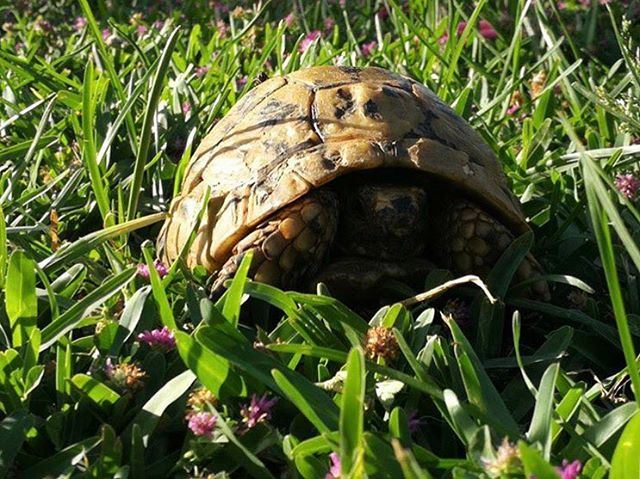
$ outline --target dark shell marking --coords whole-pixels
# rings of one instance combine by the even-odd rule
[[[352,114],[354,107],[354,102],[352,98],[351,94],[341,87],[336,90],[337,97],[343,101],[335,108],[334,113],[335,118],[341,119],[347,114]]]
[[[382,117],[378,110],[377,104],[372,100],[370,99],[363,105],[363,109],[365,116],[378,120],[382,120]]]

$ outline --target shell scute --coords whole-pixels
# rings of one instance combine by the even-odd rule
[[[396,87],[391,87],[378,83],[358,83],[327,89],[323,89],[316,92],[314,104],[314,121],[320,134],[325,141],[339,141],[356,138],[369,139],[377,141],[402,139],[412,129],[416,122],[422,121],[423,114],[412,95]],[[393,95],[388,94],[391,90]]]
[[[214,150],[221,142],[231,134],[231,131],[244,121],[246,113],[255,109],[259,104],[267,99],[275,92],[286,85],[287,81],[283,78],[277,77],[259,85],[242,98],[242,100],[221,119],[204,138],[201,142],[185,173],[185,178],[183,184],[183,191],[190,191],[201,181],[203,170],[208,167]]]

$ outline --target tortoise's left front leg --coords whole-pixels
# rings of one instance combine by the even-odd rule
[[[253,259],[248,276],[257,281],[284,288],[295,288],[302,279],[315,273],[323,261],[329,246],[332,242],[337,228],[338,204],[335,193],[325,190],[316,190],[277,212],[237,243],[232,252],[232,256],[228,259],[219,272],[210,292],[214,297],[222,293],[225,281],[232,278],[245,254],[249,251],[253,251]]]
[[[474,202],[461,198],[451,198],[446,201],[446,205],[437,214],[435,221],[435,251],[442,264],[458,274],[468,274],[473,273],[485,278],[500,256],[513,241],[514,237],[510,230],[481,207]],[[520,265],[516,273],[516,279],[521,281],[543,275],[542,267],[529,252]],[[543,281],[535,281],[530,288],[530,294],[537,298],[547,301],[551,298],[547,283]]]

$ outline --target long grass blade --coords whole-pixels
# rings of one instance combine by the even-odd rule
[[[169,64],[178,36],[179,28],[175,28],[172,32],[167,41],[159,62],[152,84],[146,108],[143,122],[141,135],[138,147],[134,166],[133,181],[130,187],[126,218],[128,220],[133,220],[136,216],[144,172],[145,167],[151,142],[152,129],[158,103],[162,89],[163,82],[168,70]]]

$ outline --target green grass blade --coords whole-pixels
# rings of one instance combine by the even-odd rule
[[[410,449],[403,448],[397,439],[392,439],[391,443],[393,447],[396,459],[400,465],[402,470],[403,476],[406,479],[431,479],[431,475],[428,471],[421,468]]]
[[[142,433],[140,427],[135,423],[132,428],[131,437],[131,443],[129,456],[130,460],[130,473],[132,478],[136,479],[144,477],[144,468],[145,464],[144,455],[146,449],[142,437]]]
[[[398,462],[391,445],[387,439],[368,431],[363,434],[365,450],[365,460],[367,466],[375,467],[374,471],[386,479],[393,479],[401,477],[402,471],[401,466]]]
[[[180,194],[181,189],[185,173],[192,155],[192,151],[194,139],[197,133],[196,128],[193,128],[188,135],[184,151],[178,163],[178,167],[177,167],[174,181],[173,186],[173,198]]]
[[[35,80],[48,91],[55,91],[64,90],[69,87],[75,90],[80,88],[79,84],[60,73],[52,69],[33,64],[26,58],[15,55],[5,50],[0,50],[0,65],[7,66],[14,72],[24,78],[28,83]]]
[[[142,315],[147,298],[152,289],[148,286],[145,286],[134,293],[127,301],[119,321],[117,330],[109,352],[109,356],[116,357],[119,353],[121,348],[134,331]]]
[[[247,281],[246,288],[245,287],[247,294],[259,299],[263,300],[274,306],[290,316],[295,316],[297,313],[297,307],[295,302],[291,297],[291,296],[279,289],[272,286],[251,281]]]
[[[87,274],[87,269],[84,264],[78,263],[66,270],[51,283],[51,288],[54,292],[56,294],[66,299],[72,298],[74,294],[76,294],[78,290],[86,278]]]
[[[348,356],[346,367],[347,376],[345,380],[342,395],[339,426],[340,430],[340,455],[342,463],[342,470],[344,474],[348,474],[357,462],[357,455],[362,452],[362,436],[364,429],[364,409],[365,381],[364,354],[361,348],[357,347],[351,350]]]
[[[603,206],[602,195],[597,194],[597,183],[599,179],[591,167],[591,159],[584,155],[581,159],[581,165],[584,179],[589,211],[609,291],[609,298],[611,302],[629,375],[634,389],[636,401],[640,407],[640,375],[638,368],[635,349],[631,335],[616,265],[616,256],[613,246],[609,225],[610,218]],[[627,243],[634,241],[622,237],[623,241]],[[631,253],[632,249],[626,248]],[[636,265],[640,264],[639,260]]]
[[[114,224],[114,219],[111,213],[109,196],[103,180],[97,160],[96,148],[94,135],[95,127],[94,119],[95,115],[97,98],[95,92],[93,63],[89,62],[85,70],[83,89],[82,127],[83,135],[83,147],[82,160],[88,172],[92,187],[101,216],[105,225],[110,226]]]
[[[277,391],[277,387],[271,375],[271,370],[280,365],[271,357],[257,352],[245,338],[240,335],[235,329],[231,330],[231,325],[227,328],[220,324],[213,326],[200,327],[195,333],[195,338],[200,345],[228,361],[266,386]]]
[[[621,346],[616,334],[616,329],[610,325],[593,318],[585,313],[574,309],[568,309],[548,303],[520,298],[509,298],[506,303],[518,309],[539,312],[547,315],[550,321],[556,321],[561,324],[574,323],[577,329],[584,329],[594,333],[614,347],[620,349]]]
[[[459,60],[467,41],[475,27],[480,15],[480,13],[486,3],[486,0],[481,0],[474,4],[474,9],[468,20],[466,25],[459,39],[453,31],[451,37],[456,38],[455,46],[448,59],[449,63],[448,67],[445,71],[440,80],[442,85],[438,91],[439,96],[446,97],[446,93],[444,86],[449,84],[452,80],[454,74],[459,67],[458,64]]]
[[[96,161],[99,165],[101,163],[117,134],[120,127],[127,117],[131,114],[130,112],[141,94],[147,87],[149,79],[154,71],[155,63],[149,67],[134,90],[128,97],[127,101],[122,107],[117,117],[109,127],[109,129],[96,156]]]
[[[315,457],[311,456],[303,456],[299,455],[294,458],[295,467],[302,478],[307,479],[312,479],[322,477],[326,474],[326,470],[327,468],[323,461],[321,461]]]
[[[450,329],[456,343],[455,352],[470,402],[476,405],[484,415],[484,418],[500,429],[502,434],[506,434],[514,438],[519,436],[519,429],[509,410],[484,369],[480,360],[458,326],[453,319],[446,318],[445,322]]]
[[[27,436],[27,432],[32,426],[33,420],[31,416],[28,412],[23,410],[10,415],[4,418],[0,424],[0,477],[8,477],[13,460],[20,450]]]
[[[2,162],[11,161],[17,159],[23,160],[28,152],[32,149],[35,151],[46,146],[56,142],[59,136],[55,134],[43,134],[39,138],[14,144],[13,146],[3,147],[0,151],[0,161]]]
[[[47,273],[54,271],[81,257],[105,242],[132,231],[143,228],[160,221],[166,217],[166,213],[157,213],[140,218],[124,223],[108,227],[98,231],[90,233],[70,244],[65,245],[49,257],[39,262],[39,266]]]
[[[9,261],[9,257],[7,239],[7,234],[6,223],[2,205],[0,205],[0,290],[4,289],[5,285],[5,278],[7,267]]]
[[[178,351],[186,366],[197,376],[199,381],[218,397],[224,397],[227,392],[230,394],[238,394],[242,391],[240,386],[229,380],[230,376],[229,374],[230,370],[229,361],[217,354],[204,347],[187,334],[181,331],[175,331],[175,335]]]
[[[85,374],[75,374],[70,380],[71,384],[79,394],[83,398],[87,400],[104,414],[106,418],[115,404],[121,397],[118,393],[110,388],[106,385],[94,378]]]
[[[602,446],[626,426],[631,419],[637,412],[637,407],[635,403],[628,403],[614,409],[585,430],[582,434],[574,436],[562,451],[563,457],[578,457],[582,449],[587,449],[591,446],[597,449]]]
[[[149,277],[151,284],[152,292],[159,312],[161,323],[173,332],[177,331],[177,325],[165,290],[165,286],[162,281],[155,267],[155,263],[152,257],[151,250],[151,245],[148,243],[143,246],[143,253],[149,272]]]
[[[635,414],[633,418],[628,423],[619,439],[611,462],[610,479],[621,479],[636,478],[640,477],[640,414]]]
[[[544,458],[549,460],[551,451],[551,433],[553,420],[554,400],[554,393],[559,371],[559,363],[554,363],[547,368],[541,380],[536,397],[536,402],[532,420],[527,435],[528,439],[533,443],[539,442],[542,445]]]
[[[571,388],[559,402],[555,412],[560,421],[552,422],[552,441],[555,442],[562,432],[562,428],[559,423],[560,422],[567,423],[575,414],[579,410],[581,401],[582,401],[585,391],[583,386]]]
[[[443,392],[445,405],[450,417],[450,420],[455,431],[462,441],[467,445],[471,444],[479,429],[478,426],[472,418],[465,410],[454,391],[446,388]]]
[[[522,376],[527,389],[535,396],[538,392],[525,370],[521,355],[520,348],[521,326],[520,315],[519,311],[515,311],[512,320],[512,330],[514,347],[517,364]]]
[[[133,181],[130,187],[126,218],[128,220],[133,220],[136,216],[145,166],[149,151],[154,118],[162,90],[163,81],[168,71],[172,53],[178,38],[178,34],[179,28],[175,28],[169,37],[163,50],[152,84],[145,112],[141,135],[136,155],[136,159],[134,164]],[[87,0],[80,0],[84,3]]]
[[[338,428],[338,408],[323,390],[319,388],[299,373],[290,370],[270,356],[256,351],[249,342],[229,323],[221,323],[214,326],[201,327],[196,333],[195,338],[205,347],[228,361],[269,388],[277,392],[283,391],[300,409],[303,414],[309,411],[309,407],[316,411],[320,422],[314,425],[321,427],[323,431],[334,430]],[[282,386],[286,387],[286,391],[282,390]]]
[[[123,105],[127,103],[127,95],[120,81],[120,78],[115,68],[112,57],[109,53],[103,39],[101,30],[97,23],[88,0],[79,0],[80,5],[88,24],[107,74],[111,84],[118,98]],[[136,136],[136,129],[133,117],[129,112],[126,118],[126,125],[129,137],[130,144],[134,150],[137,143]]]
[[[603,181],[604,173],[597,163],[587,156],[581,156],[581,165],[585,182],[585,188],[587,192],[587,198],[589,201],[590,195],[598,199],[600,207],[607,216],[611,224],[623,243],[627,252],[635,264],[636,268],[640,269],[640,248],[625,224],[625,222],[610,196],[607,187]]]
[[[275,478],[260,459],[254,454],[239,440],[225,420],[223,416],[214,410],[218,418],[217,421],[217,426],[229,440],[234,447],[228,452],[236,461],[242,464],[245,469],[249,472],[250,476],[257,479],[275,479]]]
[[[511,281],[518,268],[530,249],[533,242],[533,233],[525,233],[513,241],[500,257],[488,275],[486,283],[491,292],[498,297],[504,297]],[[500,302],[492,303],[486,298],[482,296],[477,332],[477,343],[478,353],[481,358],[492,357],[498,354],[502,343],[504,323],[504,305]]]
[[[5,305],[11,333],[13,347],[18,348],[27,341],[32,331],[36,328],[37,312],[37,302],[35,280],[35,263],[23,251],[15,251],[10,258],[7,272]]]
[[[399,330],[394,328],[393,332],[402,353],[418,379],[434,391],[439,391],[439,388],[435,380],[431,377],[429,375],[422,364],[418,360],[402,335]]]
[[[328,433],[338,428],[338,409],[324,391],[305,380],[301,377],[288,373],[283,369],[275,369],[271,371],[273,378],[279,389],[297,408],[318,431],[322,433]]]
[[[241,262],[228,290],[223,306],[222,313],[233,326],[237,326],[239,320],[242,298],[247,280],[247,276],[253,257],[253,251],[249,250],[243,257]]]
[[[367,370],[377,373],[402,382],[411,387],[438,400],[442,400],[442,392],[438,387],[392,368],[380,365],[374,362],[366,361]],[[339,362],[346,362],[347,355],[345,352],[332,349],[309,345],[301,344],[272,344],[267,346],[269,350],[280,352],[295,353],[320,358],[324,358]]]
[[[267,349],[276,352],[282,353],[301,354],[319,358],[326,359],[339,363],[346,363],[348,355],[344,352],[329,348],[305,344],[281,344],[276,343],[267,345]]]
[[[58,319],[46,326],[42,331],[42,343],[40,347],[41,352],[47,349],[54,344],[62,336],[74,328],[84,317],[110,297],[118,292],[129,282],[135,277],[135,268],[130,268],[118,274],[109,278],[66,311],[59,316]]]
[[[398,439],[403,447],[411,447],[412,442],[407,415],[402,407],[395,407],[391,412],[389,419],[389,431],[392,437]]]
[[[57,402],[59,407],[67,401],[70,396],[71,390],[70,382],[73,372],[73,367],[71,349],[71,342],[65,338],[61,338],[56,347],[56,374],[55,381],[57,396]]]
[[[170,380],[157,391],[142,407],[130,425],[126,434],[130,434],[130,427],[139,426],[144,444],[148,444],[150,435],[152,434],[165,411],[169,406],[186,393],[197,377],[191,371],[186,370]]]
[[[19,159],[20,161],[14,170],[12,176],[12,186],[20,184],[18,180],[22,177],[23,173],[32,161],[40,145],[45,132],[48,128],[54,105],[56,101],[56,97],[53,97],[46,106],[45,110],[36,129],[33,139],[30,142],[29,147],[24,157]],[[13,188],[7,188],[1,196],[0,194],[0,202],[4,201],[9,197],[15,197],[17,192],[18,191],[13,191]]]
[[[544,459],[538,451],[524,442],[520,440],[519,445],[520,456],[523,464],[526,477],[535,477],[538,479],[558,479],[558,475],[553,467],[546,461]]]
[[[24,471],[25,477],[34,478],[57,477],[61,475],[70,475],[75,470],[76,466],[75,459],[82,455],[87,455],[100,444],[101,440],[99,436],[92,436],[73,444],[54,454],[38,462]]]

